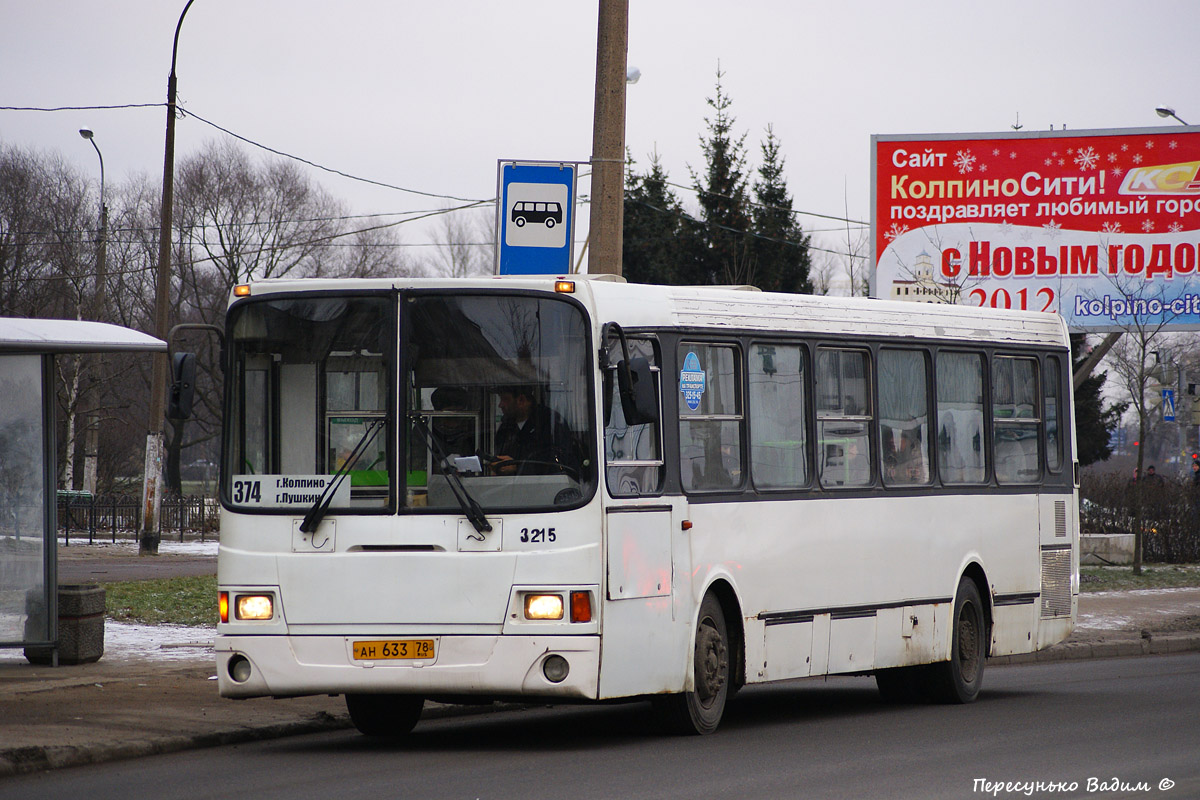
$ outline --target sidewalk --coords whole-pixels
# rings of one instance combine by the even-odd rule
[[[236,701],[219,698],[212,667],[211,630],[187,628],[194,641],[177,641],[179,628],[173,628],[177,640],[164,650],[113,648],[98,663],[54,668],[32,666],[19,657],[19,651],[0,651],[0,776],[204,747],[350,727],[342,697],[321,696],[281,700],[259,699]],[[993,659],[992,664],[1169,653],[1200,649],[1200,589],[1169,589],[1161,590],[1082,594],[1078,629],[1068,641],[1035,655]],[[425,718],[488,710],[488,706],[465,708],[427,704]]]

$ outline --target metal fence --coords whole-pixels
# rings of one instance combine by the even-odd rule
[[[114,494],[92,495],[88,493],[59,491],[57,501],[58,533],[68,546],[74,541],[89,543],[137,539],[140,532],[142,520],[141,496]],[[218,540],[219,505],[216,499],[202,496],[168,496],[161,499],[160,530],[162,538],[195,541]]]

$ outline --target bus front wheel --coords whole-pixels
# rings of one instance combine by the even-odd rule
[[[421,715],[425,698],[419,696],[380,694],[347,694],[345,698],[350,718],[356,729],[366,736],[386,738],[394,738],[404,736],[413,730]]]
[[[721,720],[729,692],[731,676],[727,630],[723,610],[715,595],[707,594],[701,605],[696,630],[694,652],[694,691],[658,696],[652,699],[655,714],[668,732],[690,735],[705,735],[715,731]]]
[[[988,634],[982,601],[978,588],[973,580],[965,576],[960,581],[954,604],[952,645],[949,661],[931,665],[929,688],[932,699],[945,703],[969,703],[976,699],[981,689],[987,652]]]

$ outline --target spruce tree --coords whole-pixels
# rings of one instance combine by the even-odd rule
[[[705,99],[714,113],[705,119],[709,137],[700,139],[705,161],[703,176],[692,171],[693,184],[698,196],[702,224],[690,244],[686,268],[691,274],[681,282],[698,284],[753,283],[756,276],[750,237],[751,221],[748,210],[748,189],[745,171],[745,134],[735,138],[733,131],[735,120],[731,112],[732,101],[724,91],[721,81],[723,74],[718,68],[715,97]]]
[[[1108,459],[1112,453],[1110,442],[1112,435],[1129,403],[1120,403],[1104,406],[1101,391],[1107,377],[1107,372],[1094,372],[1074,391],[1074,410],[1078,456],[1081,466]],[[1070,339],[1073,356],[1073,368],[1077,368],[1088,357],[1084,348],[1086,337],[1082,334],[1071,334]]]
[[[784,159],[780,150],[780,142],[768,124],[766,140],[761,143],[762,161],[753,193],[757,204],[752,210],[754,238],[752,250],[756,264],[757,284],[762,290],[801,293],[812,293],[809,280],[810,256],[808,248],[810,237],[805,235],[792,210],[792,201],[784,174]]]
[[[627,156],[623,226],[623,249],[622,254],[623,274],[629,282],[663,284],[680,283],[680,258],[679,239],[685,215],[679,201],[668,184],[669,178],[656,151],[651,156],[649,170],[644,174],[637,174],[633,159]]]

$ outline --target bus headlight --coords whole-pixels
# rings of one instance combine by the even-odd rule
[[[525,596],[524,605],[525,619],[530,620],[562,620],[564,613],[564,604],[562,596],[558,594],[530,594]]]
[[[240,620],[254,620],[265,621],[273,618],[273,597],[268,594],[263,595],[237,595],[235,617]]]

